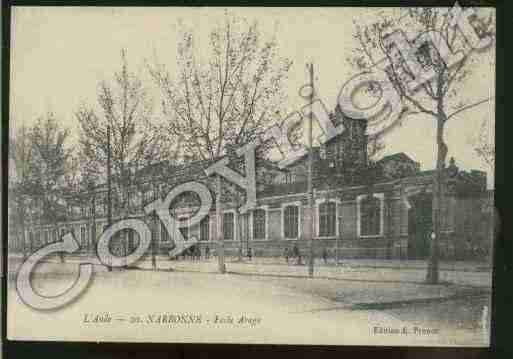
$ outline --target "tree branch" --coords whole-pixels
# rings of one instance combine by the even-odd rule
[[[489,101],[495,97],[492,96],[472,104],[467,105],[457,110],[451,114],[447,117],[447,121],[452,117],[458,114],[459,113],[469,109],[477,106],[484,103]]]

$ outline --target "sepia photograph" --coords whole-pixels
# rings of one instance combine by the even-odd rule
[[[491,342],[493,253],[500,219],[494,204],[495,164],[496,8],[457,3],[449,7],[53,7],[12,6],[10,24],[7,226],[7,339],[15,341],[278,344],[443,347],[489,347]]]

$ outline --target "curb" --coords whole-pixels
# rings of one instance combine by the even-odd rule
[[[426,270],[428,267],[417,266],[415,265],[411,266],[407,265],[403,266],[391,265],[392,266],[374,265],[364,265],[356,263],[349,265],[351,268],[374,269],[406,270]],[[455,272],[460,272],[479,273],[488,272],[492,270],[492,268],[488,266],[476,266],[473,268],[447,268],[439,267],[440,271]],[[242,261],[240,262],[232,262],[235,264],[246,264],[258,266],[279,265],[287,266],[291,266],[295,267],[295,265],[288,264],[282,263],[250,263]],[[343,262],[338,266],[334,264],[330,265],[316,265],[316,267],[328,268],[333,269],[339,268],[344,266]],[[65,261],[78,261],[83,258],[71,257],[67,256]],[[43,262],[54,262],[58,263],[58,260],[48,259],[44,259]],[[97,265],[102,265],[104,264],[98,263],[91,263]],[[165,259],[166,261],[169,259]]]
[[[471,293],[461,293],[443,297],[423,298],[399,301],[382,302],[360,303],[355,303],[347,307],[352,310],[380,310],[400,308],[404,306],[415,304],[425,304],[438,303],[446,301],[457,300],[462,299],[488,297],[491,295],[491,292],[483,291]]]

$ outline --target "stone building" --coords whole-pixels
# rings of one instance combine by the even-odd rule
[[[333,254],[337,251],[340,258],[390,258],[415,259],[428,257],[432,222],[433,185],[434,171],[422,171],[419,164],[403,153],[387,156],[376,162],[369,161],[367,150],[366,121],[349,119],[336,112],[336,117],[344,122],[346,131],[314,150],[314,244],[317,255],[325,248]],[[280,168],[272,161],[257,159],[257,208],[242,215],[237,209],[244,201],[243,192],[237,191],[234,185],[224,184],[222,199],[222,231],[225,251],[229,254],[246,253],[250,247],[254,256],[281,256],[285,247],[296,245],[305,255],[309,244],[304,235],[306,231],[307,190],[307,157],[297,159],[285,168]],[[479,248],[483,254],[488,252],[491,242],[490,194],[486,189],[486,173],[473,170],[469,172],[460,169],[452,158],[444,174],[445,195],[442,205],[442,237],[439,241],[441,258],[469,258],[469,250]],[[119,208],[121,193],[113,188],[113,221],[126,217],[143,218],[151,227],[157,250],[163,253],[173,247],[173,241],[155,217],[145,216],[143,206],[159,196],[164,196],[175,186],[192,180],[204,183],[212,192],[215,200],[215,179],[205,175],[204,171],[213,161],[195,161],[187,164],[173,165],[166,162],[153,165],[133,174],[137,179],[127,194],[129,207]],[[59,235],[72,230],[84,253],[94,253],[96,240],[107,225],[107,206],[105,185],[85,194],[86,201],[68,203],[69,214],[67,222],[51,226],[33,221],[26,229],[24,236],[16,235],[16,230],[10,237],[11,250],[34,250],[46,243],[56,241]],[[208,245],[212,253],[217,248],[215,202],[208,215],[198,225],[181,229],[185,238],[198,237],[202,250]],[[173,203],[170,210],[177,219],[185,222],[198,205],[196,197],[184,194]],[[128,239],[128,246],[133,247],[137,240],[131,230],[124,234]],[[232,160],[235,170],[244,171],[242,158]]]

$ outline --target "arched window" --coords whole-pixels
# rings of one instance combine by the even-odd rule
[[[285,207],[284,212],[284,237],[292,239],[293,238],[297,238],[299,233],[298,234],[299,220],[299,207],[295,205],[290,205]]]
[[[232,212],[228,212],[223,214],[223,231],[224,239],[227,240],[233,240],[234,238],[234,213]]]
[[[380,199],[372,196],[367,196],[362,199],[360,208],[361,214],[361,235],[366,236],[379,235],[381,227],[381,204]]]
[[[206,215],[200,222],[200,241],[208,241],[209,239],[209,222],[210,220],[209,215]]]
[[[81,247],[84,248],[87,246],[86,239],[86,231],[85,226],[81,226],[80,231],[80,239]]]
[[[266,237],[266,211],[263,209],[256,209],[253,213],[253,239],[265,239]]]
[[[319,237],[328,237],[336,235],[336,202],[324,202],[319,205]]]

